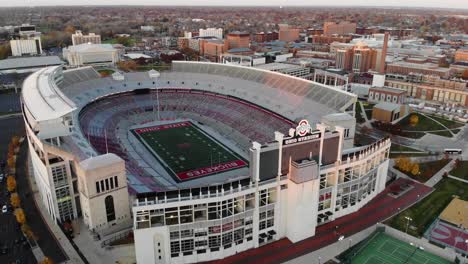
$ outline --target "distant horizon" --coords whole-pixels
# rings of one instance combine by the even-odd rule
[[[308,4],[300,3],[303,0],[272,0],[267,4],[263,4],[264,0],[255,0],[251,1],[243,0],[238,0],[236,4],[225,4],[218,0],[207,0],[199,1],[195,4],[191,3],[187,0],[173,0],[170,4],[160,3],[156,3],[150,0],[136,0],[129,4],[127,0],[83,0],[79,2],[68,0],[22,0],[12,1],[0,0],[0,8],[21,7],[27,8],[38,7],[59,7],[102,6],[119,6],[136,7],[141,6],[164,7],[270,7],[286,7],[305,7],[334,8],[366,8],[413,9],[417,8],[430,9],[438,9],[468,11],[468,0],[461,4],[459,0],[448,0],[444,1],[436,0],[410,0],[405,2],[401,0],[391,0],[385,1],[385,5],[380,4],[380,1],[372,0],[349,0],[344,4],[329,4],[311,3],[320,0],[310,0]],[[409,1],[413,4],[408,4]]]

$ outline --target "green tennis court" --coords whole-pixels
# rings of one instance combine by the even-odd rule
[[[447,264],[453,263],[440,257],[432,254],[420,248],[401,241],[383,233],[379,233],[370,240],[368,242],[352,259],[350,263],[357,264],[402,264],[406,263],[411,264]]]

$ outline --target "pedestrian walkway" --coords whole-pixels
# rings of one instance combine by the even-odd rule
[[[450,162],[435,174],[429,180],[424,183],[426,186],[433,187],[442,179],[445,172],[447,172],[447,173],[452,170],[455,163],[455,161],[453,158]]]
[[[88,229],[81,218],[74,223],[75,236],[73,240],[87,260],[92,264],[97,263],[108,263],[131,264],[136,263],[136,260],[134,244],[127,244],[119,246],[111,246],[101,247],[102,240],[95,240],[93,235]]]
[[[63,232],[55,223],[51,218],[47,210],[42,203],[38,189],[33,176],[33,171],[31,171],[32,167],[30,163],[30,158],[28,154],[28,163],[29,173],[26,173],[30,183],[31,189],[36,206],[39,210],[42,217],[46,223],[49,229],[66,254],[70,260],[65,261],[65,263],[84,264],[84,263]]]

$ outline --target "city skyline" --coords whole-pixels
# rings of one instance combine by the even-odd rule
[[[228,3],[218,0],[206,0],[194,2],[187,0],[177,0],[169,2],[145,0],[130,1],[124,0],[99,0],[95,1],[89,0],[85,0],[78,2],[66,0],[65,1],[55,0],[28,0],[12,1],[0,0],[0,6],[5,7],[17,7],[50,6],[74,6],[93,5],[97,6],[102,5],[121,5],[134,6],[138,5],[157,6],[242,6],[262,6],[295,7],[299,6],[322,7],[351,7],[355,6],[372,7],[392,7],[413,8],[417,7],[428,8],[446,8],[453,6],[451,9],[468,9],[468,2],[462,3],[458,0],[449,0],[445,1],[437,0],[413,0],[409,1],[395,0],[391,0],[383,2],[375,0],[368,1],[366,0],[359,0],[339,1],[335,3],[329,3],[323,4],[323,1],[314,0],[310,1],[296,0],[289,1],[283,0],[276,0],[268,1],[262,0],[250,1],[242,0]]]

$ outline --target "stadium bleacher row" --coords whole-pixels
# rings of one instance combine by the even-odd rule
[[[159,103],[159,116],[161,120],[171,120],[188,118],[202,123],[211,127],[225,137],[233,142],[238,142],[237,147],[245,151],[250,147],[252,141],[263,143],[273,140],[275,130],[286,133],[293,124],[291,121],[259,107],[236,99],[209,93],[202,93],[194,91],[182,91],[175,90],[163,90],[146,94],[139,94],[130,93],[107,97],[87,106],[81,111],[79,119],[82,132],[89,142],[98,153],[112,152],[125,159],[128,172],[141,177],[138,178],[147,179],[146,185],[155,184],[148,173],[139,166],[138,162],[130,157],[117,136],[117,129],[127,129],[132,126],[157,120]],[[125,124],[125,128],[118,125]]]

